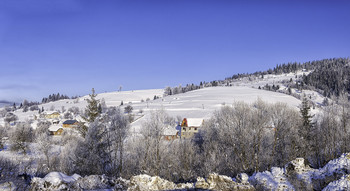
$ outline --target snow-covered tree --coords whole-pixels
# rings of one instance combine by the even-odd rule
[[[85,111],[85,116],[83,116],[83,119],[88,123],[93,123],[95,120],[100,114],[98,107],[99,103],[99,100],[96,99],[96,96],[94,88],[92,88],[92,94],[89,94],[90,99],[87,99],[88,106],[87,104]],[[84,138],[88,131],[88,125],[81,123],[80,124],[78,127],[78,129],[82,136],[83,136]]]
[[[19,151],[25,154],[28,152],[29,148],[29,143],[32,142],[33,134],[32,128],[28,124],[22,123],[18,123],[20,124],[17,124],[14,130],[11,134],[10,138],[11,142],[11,149],[15,151]]]
[[[52,143],[51,143],[49,135],[46,133],[42,133],[36,137],[37,148],[41,154],[43,154],[45,159],[44,161],[46,162],[40,164],[46,167],[48,172],[50,171],[51,165],[50,160],[51,156],[50,155],[50,151],[52,147]]]
[[[107,130],[106,139],[109,152],[110,155],[112,155],[112,164],[111,169],[113,173],[118,172],[118,176],[122,173],[124,164],[124,143],[126,138],[127,138],[129,127],[129,123],[127,118],[121,113],[120,109],[115,107],[111,107],[111,108],[107,110]]]
[[[159,175],[161,170],[161,165],[160,163],[162,159],[164,151],[168,148],[163,143],[163,139],[164,131],[170,124],[174,125],[174,119],[169,116],[164,110],[157,110],[152,112],[150,117],[143,125],[141,132],[142,135],[141,144],[143,155],[139,157],[142,159],[141,163],[141,167],[142,171],[154,175]]]
[[[85,110],[85,113],[86,117],[84,117],[85,120],[90,123],[94,122],[95,120],[100,114],[98,111],[98,108],[99,100],[96,99],[97,94],[95,94],[95,91],[93,87],[92,90],[92,94],[89,94],[90,99],[87,99],[88,104]]]
[[[11,113],[6,113],[5,118],[4,116],[4,121],[8,123],[14,122],[18,120],[17,114],[16,116],[15,114],[10,112]]]

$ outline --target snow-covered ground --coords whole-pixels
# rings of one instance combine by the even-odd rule
[[[137,120],[130,125],[133,132],[138,132],[143,123],[148,119],[151,110],[164,109],[170,116],[175,117],[179,116],[183,118],[201,118],[206,119],[210,118],[214,111],[219,109],[224,105],[231,105],[236,101],[243,101],[251,104],[259,98],[270,103],[283,102],[297,109],[301,102],[297,99],[289,95],[270,91],[262,90],[245,86],[233,86],[231,87],[210,87],[192,91],[185,93],[163,97],[164,90],[160,89],[128,91],[104,93],[98,94],[97,99],[104,99],[107,106],[120,106],[122,100],[125,105],[121,106],[122,110],[128,105],[133,106],[133,114],[136,116]],[[62,107],[66,110],[72,107],[77,107],[82,111],[84,110],[87,104],[88,95],[74,100],[61,100],[40,105],[39,108],[43,107],[46,112],[52,109],[61,111]],[[18,117],[20,121],[26,121],[34,118],[39,115],[37,111],[22,112],[21,109],[14,112]],[[153,100],[154,96],[160,97],[159,99]]]
[[[283,102],[297,109],[300,104],[299,100],[291,96],[285,94],[262,90],[246,87],[235,86],[231,87],[212,87],[196,90],[181,94],[174,95],[155,100],[149,103],[140,103],[132,104],[135,113],[142,109],[145,115],[144,117],[131,124],[134,131],[138,131],[144,121],[148,118],[150,111],[162,108],[171,116],[174,117],[181,116],[181,118],[198,118],[209,119],[215,110],[217,110],[224,105],[231,105],[237,101],[243,101],[251,104],[259,98],[270,103]]]

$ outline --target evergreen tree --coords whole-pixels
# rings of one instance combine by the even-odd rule
[[[98,106],[99,104],[99,100],[96,99],[97,94],[95,94],[95,91],[93,87],[92,89],[92,94],[89,94],[90,98],[91,99],[87,99],[88,104],[85,110],[85,115],[83,118],[86,122],[90,123],[90,124],[94,122],[95,120],[100,114]],[[84,138],[88,131],[88,126],[82,123],[80,123],[80,124],[78,127],[79,132],[81,133]]]
[[[98,104],[98,113],[101,114],[102,112],[102,108],[101,104]]]
[[[302,116],[303,122],[303,127],[306,128],[310,129],[311,128],[313,124],[312,123],[312,117],[314,116],[310,115],[310,107],[309,102],[305,94],[303,94],[303,97],[301,105],[300,112]]]
[[[92,94],[89,94],[90,98],[91,99],[87,99],[88,104],[85,110],[85,115],[84,120],[85,120],[90,123],[94,122],[97,117],[98,117],[100,113],[99,112],[98,106],[99,104],[99,100],[96,99],[97,94],[95,94],[95,91],[93,87],[92,90]]]
[[[299,135],[302,139],[300,141],[304,146],[299,149],[301,157],[304,157],[312,155],[309,153],[313,153],[313,148],[317,145],[313,145],[314,142],[312,141],[313,137],[312,134],[312,130],[314,125],[312,121],[313,115],[310,114],[310,108],[309,101],[306,96],[304,93],[303,96],[302,101],[300,109],[302,123],[300,128],[299,131]]]

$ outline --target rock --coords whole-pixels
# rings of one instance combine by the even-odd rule
[[[48,174],[43,178],[34,177],[31,181],[31,190],[60,190],[67,189],[69,188],[69,184],[75,181],[80,178],[80,176],[75,174],[71,176],[65,175],[64,173],[56,172],[51,172]]]
[[[121,178],[116,179],[114,178],[108,177],[104,175],[93,175],[82,177],[76,174],[72,175],[73,176],[68,176],[62,173],[56,172],[52,172],[48,174],[43,178],[36,177],[32,179],[31,186],[30,190],[34,191],[39,190],[45,191],[58,190],[76,190],[80,191],[87,190],[99,190],[104,189],[123,190],[127,190],[128,185],[128,181]]]
[[[177,188],[176,184],[167,180],[163,179],[158,176],[150,177],[152,176],[146,175],[137,175],[139,176],[135,176],[131,177],[130,181],[130,185],[128,189],[128,191],[139,191],[158,190],[173,190]]]
[[[248,182],[249,176],[245,173],[241,173],[237,175],[236,178],[237,182],[239,183],[246,184],[250,182]]]
[[[205,189],[214,190],[227,191],[242,190],[246,190],[248,191],[256,189],[253,186],[248,183],[248,176],[243,175],[243,182],[245,183],[238,183],[232,180],[232,178],[223,175],[219,175],[215,173],[210,173],[206,181],[205,179],[201,177],[197,178],[197,182],[195,184],[195,188],[200,189],[202,189],[207,190]]]
[[[192,183],[181,183],[176,185],[176,189],[193,189],[194,188],[194,184]]]
[[[217,173],[212,173],[211,175],[210,173],[207,179],[208,184],[209,182],[209,189],[219,190],[226,191],[233,190],[237,184],[237,183],[233,181],[231,177],[215,174]]]
[[[306,160],[305,162],[304,158],[296,158],[296,159],[286,164],[285,167],[286,173],[290,173],[292,171],[296,173],[301,174],[306,172],[310,170],[311,169],[308,164],[307,166],[306,164]]]
[[[85,176],[84,178],[80,178],[71,185],[70,187],[74,189],[88,190],[101,189],[111,188],[113,186],[109,183],[112,182],[106,178],[105,175],[91,175],[89,176]]]
[[[204,178],[200,177],[198,177],[196,182],[195,184],[195,188],[200,189],[209,189],[209,185]]]

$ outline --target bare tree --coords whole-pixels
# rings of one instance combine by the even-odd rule
[[[121,174],[123,169],[124,153],[124,144],[125,140],[127,137],[129,128],[129,124],[127,118],[121,113],[120,109],[115,107],[111,107],[107,112],[108,120],[108,127],[107,125],[108,130],[106,136],[107,146],[110,154],[113,155],[112,166],[112,171],[117,170],[117,171],[119,175]]]
[[[157,110],[151,112],[150,117],[143,125],[141,132],[142,136],[142,145],[144,152],[142,160],[142,170],[151,174],[156,175],[160,175],[160,164],[163,154],[166,149],[165,145],[163,143],[163,139],[164,131],[170,124],[174,124],[174,120],[163,110]]]
[[[125,113],[129,114],[133,111],[133,107],[130,105],[126,106],[124,109]]]
[[[1,151],[4,147],[3,139],[7,134],[7,132],[3,126],[0,126],[0,149]]]
[[[46,133],[41,133],[40,135],[36,137],[36,142],[38,146],[38,150],[44,155],[45,159],[45,163],[41,164],[46,166],[48,173],[51,169],[50,157],[51,157],[49,152],[50,152],[52,145],[48,134]]]

